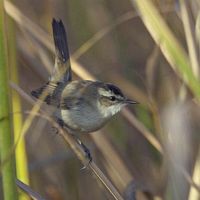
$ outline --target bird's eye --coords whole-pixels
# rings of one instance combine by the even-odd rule
[[[116,99],[116,97],[115,96],[111,96],[110,99],[111,101],[115,101]]]

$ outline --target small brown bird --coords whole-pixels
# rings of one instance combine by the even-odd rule
[[[97,130],[104,126],[109,120],[125,106],[128,104],[135,104],[136,102],[131,100],[126,97],[118,87],[110,83],[106,83],[99,81],[82,80],[78,80],[72,81],[72,74],[71,70],[69,53],[66,34],[64,26],[61,20],[57,20],[53,19],[52,24],[54,41],[55,45],[55,65],[53,74],[50,78],[49,82],[42,87],[36,90],[31,92],[32,96],[39,98],[43,91],[47,89],[48,93],[44,101],[49,105],[56,107],[56,118],[60,125],[65,127],[69,132],[73,134],[78,133],[89,133]],[[84,146],[87,152],[89,151]]]

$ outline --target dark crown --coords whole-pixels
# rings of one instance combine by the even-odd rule
[[[124,97],[124,96],[120,89],[116,86],[112,84],[108,83],[106,85],[109,90],[114,94],[117,96],[119,96]]]

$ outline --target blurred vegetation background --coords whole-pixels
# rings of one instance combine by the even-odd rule
[[[199,119],[200,115],[199,104],[200,91],[199,80],[200,1],[196,0],[191,1],[161,0],[125,0],[121,1],[117,0],[41,0],[14,0],[11,5],[9,1],[5,1],[4,31],[7,37],[7,53],[10,95],[10,99],[12,110],[15,114],[10,116],[13,120],[11,135],[15,132],[16,152],[16,167],[17,177],[46,199],[56,200],[113,199],[113,197],[94,176],[89,169],[81,170],[82,164],[66,144],[61,137],[53,132],[51,123],[39,117],[29,120],[30,128],[23,127],[23,123],[27,118],[27,114],[19,115],[20,110],[24,112],[32,109],[34,101],[30,96],[30,92],[47,82],[53,67],[54,57],[53,40],[51,26],[52,17],[62,20],[67,28],[67,32],[70,52],[72,56],[72,70],[74,70],[74,79],[94,77],[99,80],[113,83],[119,86],[126,95],[140,103],[126,108],[109,122],[101,131],[81,136],[81,140],[89,147],[94,161],[125,199],[161,199],[185,199],[196,200],[200,199],[200,171],[199,150],[200,132]],[[20,199],[30,199],[22,191],[18,190]],[[50,110],[48,106],[42,105],[43,110]],[[4,199],[2,189],[0,199]],[[0,166],[3,173],[4,164]]]

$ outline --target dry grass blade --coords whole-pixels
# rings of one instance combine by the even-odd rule
[[[23,27],[27,29],[33,36],[38,35],[43,35],[46,33],[43,30],[39,29],[37,29],[37,25],[30,20],[24,15],[22,15],[19,9],[15,7],[12,3],[6,0],[4,2],[5,9],[8,14],[19,24]],[[47,35],[48,36],[43,38],[43,43],[49,48],[53,51],[54,51],[54,47],[53,45],[49,43],[49,41],[51,38]],[[25,25],[29,24],[28,25],[28,26]]]
[[[111,32],[113,30],[118,26],[129,20],[133,19],[139,16],[138,15],[138,14],[132,11],[130,11],[122,15],[118,18],[111,24],[103,28],[99,31],[92,37],[83,44],[72,56],[73,59],[76,60],[85,53],[92,47],[101,39],[107,34]],[[167,7],[165,8],[161,8],[161,12],[169,12],[173,10],[173,8],[171,7]]]
[[[102,155],[103,153],[104,158],[107,162],[110,168],[112,169],[112,174],[110,173],[109,175],[113,177],[111,178],[116,181],[113,182],[116,182],[119,188],[126,188],[127,184],[131,182],[133,178],[132,175],[129,170],[126,170],[126,166],[125,164],[114,148],[112,148],[112,146],[109,141],[105,138],[101,131],[99,131],[95,134],[91,134],[91,136],[99,150],[101,150]],[[112,176],[113,173],[116,176]]]
[[[160,50],[158,46],[159,45],[155,45],[155,46],[152,52],[148,58],[146,62],[146,66],[145,67],[147,83],[148,92],[151,94],[149,94],[152,98],[152,94],[154,87],[155,89],[155,87],[154,83],[155,85],[154,79],[155,81],[155,74],[157,73],[155,73],[158,60],[160,54]]]
[[[196,162],[194,167],[193,178],[193,179],[189,176],[187,175],[189,174],[184,174],[185,178],[189,180],[187,181],[191,184],[193,184],[193,180],[195,181],[194,184],[195,184],[194,186],[196,190],[193,190],[195,189],[191,187],[190,190],[189,194],[189,198],[188,198],[189,200],[198,199],[200,196],[200,162],[199,155],[200,157],[200,152],[199,150]]]
[[[156,8],[154,6],[152,2],[147,0],[134,0],[136,1],[132,1],[134,5],[136,5],[141,14],[142,19],[148,30],[157,44],[158,45],[160,46],[164,56],[165,56],[171,65],[172,67],[183,80],[192,91],[195,97],[199,100],[200,95],[199,80],[193,72],[193,71],[190,66],[190,62],[188,58],[186,53],[180,44],[176,39],[171,31]],[[188,178],[187,179],[192,186],[197,189],[195,184],[191,177],[186,171],[187,170],[183,169],[182,168],[181,173],[186,174],[190,177],[190,182]]]
[[[128,109],[125,109],[122,111],[124,115],[129,122],[130,123],[139,130],[144,137],[155,147],[158,151],[159,152],[163,154],[163,149],[161,145],[158,141],[148,129],[139,121],[137,119]]]
[[[180,0],[181,12],[182,20],[185,32],[186,39],[189,53],[190,61],[191,61],[191,65],[193,72],[196,77],[198,77],[199,73],[199,67],[198,58],[197,54],[196,47],[194,39],[194,33],[192,24],[191,19],[189,15],[188,7],[187,4],[189,3],[184,0]]]
[[[138,10],[141,14],[142,19],[148,30],[155,41],[160,47],[164,56],[165,56],[171,66],[181,79],[185,82],[188,87],[189,88],[190,88],[194,95],[198,100],[200,97],[200,82],[195,76],[190,66],[190,62],[186,53],[183,48],[175,37],[172,32],[167,25],[157,9],[155,7],[151,1],[145,0],[136,0],[134,1],[132,0],[133,5],[137,5],[136,6]]]
[[[195,188],[197,192],[200,193],[200,185],[199,185],[193,181],[192,177],[183,169],[182,170],[179,166],[179,168],[183,173],[184,177],[188,182],[189,183],[193,186],[194,190]],[[196,166],[197,167],[196,170],[199,170],[199,164],[197,161]],[[194,175],[194,179],[197,177],[199,176],[196,176],[195,178],[195,173]]]
[[[115,22],[107,26],[99,31],[91,38],[82,45],[72,56],[72,58],[76,60],[82,55],[85,53],[101,39],[107,34],[113,30],[115,28],[121,24],[125,22],[138,16],[138,14],[133,12],[134,11],[129,11],[121,16],[115,20]]]
[[[198,53],[200,50],[200,12],[199,12],[196,20],[195,29],[195,37],[198,44]]]
[[[112,184],[109,180],[104,174],[92,160],[89,164],[86,164],[88,168],[90,168],[92,171],[105,187],[111,194],[114,198],[114,199],[119,200],[123,200],[122,196],[121,196],[117,190]],[[68,134],[67,134],[63,132],[61,132],[62,135],[66,142],[69,144],[71,144],[71,142],[69,143],[68,139],[66,138]],[[82,162],[84,158],[85,159],[83,156],[84,156],[84,152],[83,151],[81,156],[82,158]],[[77,153],[80,153],[78,152],[75,153],[78,155]]]
[[[35,104],[35,101],[25,92],[17,85],[14,83],[10,81],[10,86],[15,90],[25,99],[30,103],[33,105]]]

